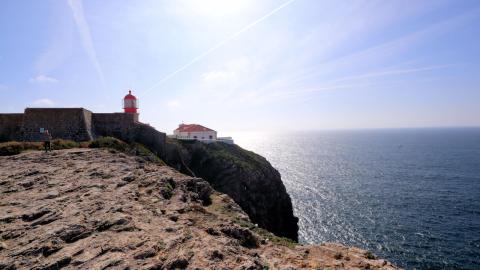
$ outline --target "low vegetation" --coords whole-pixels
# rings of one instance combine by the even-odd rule
[[[138,143],[132,142],[134,143],[127,143],[113,137],[101,137],[89,143],[88,148],[107,148],[116,151],[138,156],[149,161],[157,163],[164,165],[164,162],[157,156],[144,146]]]
[[[52,140],[51,145],[52,150],[56,150],[76,148],[105,148],[113,150],[111,151],[116,151],[138,156],[149,161],[161,164],[164,164],[163,161],[144,146],[137,143],[127,143],[112,137],[101,137],[93,141],[87,142],[74,142],[76,141],[58,139]],[[43,150],[44,146],[43,142],[19,142],[14,141],[8,142],[0,143],[0,156],[10,156],[19,154],[24,151],[36,151]]]
[[[21,153],[24,149],[22,143],[16,142],[8,142],[4,143],[1,143],[0,146],[0,156],[16,155],[17,154]]]
[[[214,159],[219,161],[224,160],[233,163],[237,166],[241,167],[244,169],[249,170],[262,169],[263,165],[267,162],[264,158],[258,155],[251,151],[246,150],[236,145],[227,144],[220,142],[204,144],[205,149]],[[168,139],[167,143],[176,145],[180,147],[194,144],[198,141],[192,140],[184,140]],[[196,162],[195,158],[203,158],[203,155],[192,155],[192,163]]]

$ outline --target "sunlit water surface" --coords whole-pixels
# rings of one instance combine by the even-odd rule
[[[293,202],[295,214],[299,217],[300,239],[305,243],[339,242],[371,250],[378,256],[389,259],[397,265],[409,269],[480,269],[480,129],[407,129],[401,130],[337,131],[301,132],[283,134],[261,133],[233,133],[236,144],[265,156],[280,173]]]

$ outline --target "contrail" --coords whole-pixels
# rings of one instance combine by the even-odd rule
[[[97,58],[90,31],[88,24],[85,18],[82,1],[80,0],[69,0],[68,2],[71,9],[73,13],[74,20],[76,24],[79,31],[82,43],[101,81],[102,85],[105,90],[106,87],[105,80],[103,72]]]
[[[335,83],[339,82],[352,80],[359,79],[371,78],[388,76],[393,75],[398,75],[428,71],[432,70],[443,69],[451,67],[451,65],[433,65],[435,66],[419,67],[418,68],[402,69],[390,70],[377,72],[369,73],[358,75],[351,76],[338,79],[331,82],[329,83]]]
[[[186,69],[195,63],[207,56],[238,36],[247,31],[259,23],[263,21],[271,16],[280,10],[297,0],[288,0],[279,6],[255,21],[247,25],[241,29],[220,42],[218,44],[207,50],[203,53],[194,58],[189,62],[184,65],[173,72],[167,75],[145,91],[144,95],[146,94],[155,88],[159,86],[180,72]]]

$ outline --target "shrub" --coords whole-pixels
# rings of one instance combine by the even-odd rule
[[[134,143],[128,144],[120,140],[113,137],[101,137],[92,142],[87,146],[90,148],[106,148],[129,154],[134,155],[141,157],[146,160],[164,165],[165,163],[157,156],[144,146],[138,143]]]
[[[174,192],[174,187],[169,183],[167,183],[164,188],[160,191],[162,195],[165,199],[169,199],[173,196]]]
[[[23,151],[23,147],[22,143],[16,142],[8,142],[4,143],[0,143],[0,156],[6,156],[15,155],[20,153]]]
[[[76,148],[77,148],[81,145],[77,142],[72,141],[70,140],[56,139],[51,142],[51,146],[53,150],[67,149]]]
[[[365,253],[365,258],[372,260],[376,259],[376,257],[372,252],[368,251]]]
[[[87,142],[77,142],[69,140],[58,139],[52,140],[51,145],[52,149],[55,150],[77,148],[106,148],[112,151],[117,151],[132,155],[135,155],[149,161],[164,165],[165,164],[162,160],[143,145],[136,143],[129,144],[113,137],[101,137],[93,141]],[[43,142],[5,142],[0,144],[0,156],[15,155],[27,150],[43,150],[44,146]]]
[[[41,150],[45,147],[43,147],[43,143],[39,142],[22,142],[23,149],[24,151],[31,150]]]
[[[117,150],[123,152],[127,152],[128,148],[128,144],[120,140],[113,137],[101,137],[91,142],[89,145],[90,148],[108,148]]]
[[[3,143],[0,143],[0,156],[15,155],[28,150],[43,150],[44,146],[43,142],[7,142]],[[68,140],[56,139],[51,142],[51,146],[53,150],[66,149],[74,148],[83,146],[81,144],[73,141]]]

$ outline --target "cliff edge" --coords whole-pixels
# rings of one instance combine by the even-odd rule
[[[140,157],[104,149],[68,149],[46,154],[39,151],[31,151],[8,157],[0,157],[0,268],[1,269],[219,269],[396,269],[387,261],[374,258],[372,254],[362,250],[334,244],[327,244],[316,246],[303,246],[287,239],[278,237],[252,224],[249,218],[229,196],[214,191],[206,181],[182,174],[158,162],[149,162]]]
[[[203,143],[196,141],[185,141],[173,139],[167,139],[166,146],[166,163],[185,174],[200,177],[209,182],[214,189],[228,195],[247,213],[251,220],[259,226],[279,236],[286,237],[298,241],[298,219],[294,216],[291,200],[281,179],[279,172],[263,157],[238,146],[221,143]]]

